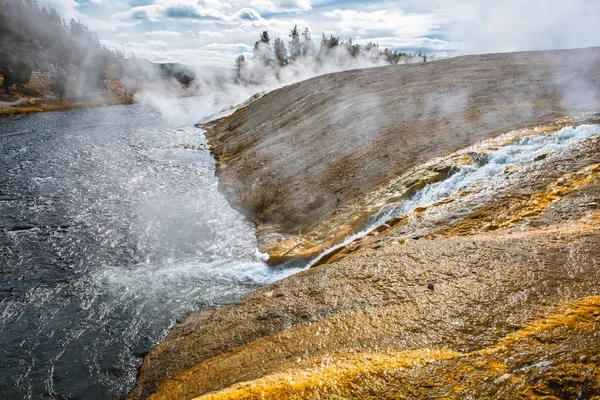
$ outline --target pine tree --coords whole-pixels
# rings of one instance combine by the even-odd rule
[[[375,43],[371,42],[370,42],[365,46],[364,50],[367,52],[375,51],[379,52],[379,45]]]
[[[290,44],[290,60],[293,61],[297,60],[301,56],[302,52],[302,44],[300,40],[300,35],[296,24],[291,31],[289,36],[291,37]]]
[[[314,56],[316,52],[308,27],[303,31],[302,36],[302,41],[301,45],[302,55],[304,57]]]
[[[103,87],[102,79],[114,71],[119,71],[116,67],[120,62],[113,52],[108,51],[100,44],[98,36],[80,21],[71,20],[67,25],[54,8],[46,7],[41,8],[36,0],[0,0],[0,69],[8,71],[8,79],[4,85],[6,91],[15,84],[22,85],[28,82],[31,77],[31,69],[34,67],[41,72],[53,73],[61,70],[70,77],[80,75],[85,77],[81,89],[93,91]]]
[[[267,31],[263,31],[260,36],[259,41],[255,42],[254,53],[254,60],[258,62],[264,66],[271,67],[273,66],[273,61],[269,35]]]
[[[32,74],[31,66],[24,60],[17,59],[16,57],[7,57],[0,66],[0,72],[2,72],[3,78],[3,85],[5,93],[9,93],[11,86],[16,85],[25,85],[30,81]]]
[[[281,68],[287,65],[289,61],[288,60],[287,50],[286,50],[284,42],[279,38],[277,38],[274,42],[274,56],[276,64],[277,67]]]
[[[237,57],[236,62],[236,68],[237,78],[238,82],[244,80],[244,73],[246,66],[246,60],[244,55],[242,54],[241,54]]]
[[[363,55],[364,54],[372,61],[370,62],[375,62],[380,58],[381,54],[378,44],[371,42],[370,42],[364,47],[363,51]]]
[[[359,56],[358,55],[360,51],[360,46],[357,44],[353,44],[352,39],[349,39],[348,42],[345,43],[346,48],[350,56],[351,55],[353,57]]]
[[[269,36],[268,31],[263,31],[260,36],[259,41],[261,43],[270,44],[270,40]]]
[[[327,56],[331,51],[333,49],[339,45],[340,41],[339,42],[339,37],[334,37],[331,34],[329,38],[327,38],[324,33],[322,36],[320,52],[319,55],[322,57]]]

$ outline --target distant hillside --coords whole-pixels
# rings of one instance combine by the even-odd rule
[[[132,94],[144,89],[173,92],[177,95],[190,95],[217,90],[233,79],[233,70],[202,67],[202,80],[196,68],[179,64],[157,64],[141,59],[125,59],[122,53],[108,49],[100,43],[98,36],[80,21],[71,20],[67,23],[53,8],[40,7],[35,0],[0,0],[0,107],[8,108],[23,107],[23,98],[34,98],[44,102],[102,100],[130,102]]]
[[[40,8],[36,2],[29,0],[0,0],[0,72],[3,76],[3,85],[5,94],[30,81],[32,71],[44,72],[52,76],[54,91],[61,95],[81,96],[104,87],[104,79],[119,79],[122,74],[122,55],[101,45],[97,35],[89,30],[82,22],[71,19],[67,24],[53,8]]]

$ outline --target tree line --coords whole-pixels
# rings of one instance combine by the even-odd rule
[[[81,22],[72,19],[68,22],[62,19],[54,8],[40,7],[36,0],[0,0],[0,72],[3,76],[3,88],[6,93],[28,83],[32,77],[32,71],[37,70],[48,73],[52,78],[52,90],[62,98],[66,94],[81,96],[102,88],[104,79],[118,79],[122,73],[123,63],[123,54],[109,49],[101,45],[97,35]]]
[[[246,58],[243,54],[239,55],[235,62],[236,75],[238,83],[246,83],[255,84],[260,83],[263,74],[271,69],[277,77],[284,68],[306,64],[313,65],[321,65],[336,61],[348,64],[357,59],[374,64],[397,64],[401,62],[423,62],[427,60],[427,56],[420,50],[414,54],[386,48],[381,50],[378,44],[371,42],[364,46],[353,43],[352,39],[341,41],[339,37],[329,36],[322,34],[319,48],[315,45],[308,27],[300,32],[297,25],[290,32],[288,45],[280,38],[276,38],[272,43],[268,31],[263,31],[254,46],[252,64]]]

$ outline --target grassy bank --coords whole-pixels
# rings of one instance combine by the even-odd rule
[[[130,96],[125,97],[114,98],[106,98],[101,100],[89,101],[80,101],[76,102],[70,101],[34,101],[32,100],[21,104],[17,107],[5,108],[7,109],[0,108],[0,116],[5,116],[36,113],[41,112],[63,111],[72,109],[98,107],[110,105],[133,104],[135,100]]]

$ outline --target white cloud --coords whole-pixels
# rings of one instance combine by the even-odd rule
[[[164,41],[160,40],[148,40],[147,42],[146,40],[146,45],[151,47],[155,47],[162,48],[168,47],[168,43]]]
[[[201,5],[194,1],[184,0],[180,0],[176,2],[161,0],[156,0],[154,4],[139,6],[134,7],[126,11],[113,14],[113,18],[120,21],[128,21],[139,24],[145,21],[158,22],[172,20],[211,21],[229,22],[233,20],[232,16],[227,15],[219,9],[223,7],[214,8]]]
[[[114,31],[118,28],[112,23],[102,18],[85,14],[80,11],[81,4],[74,0],[39,0],[38,2],[41,7],[52,8],[56,10],[62,18],[69,22],[70,19],[81,20],[93,31],[103,32]]]
[[[155,61],[184,62],[205,63],[232,66],[234,53],[249,52],[263,30],[267,30],[273,40],[278,37],[288,42],[290,29],[296,24],[302,30],[309,26],[315,42],[319,43],[321,33],[331,34],[345,40],[351,38],[361,45],[373,41],[385,47],[410,51],[421,48],[427,51],[451,55],[463,53],[542,49],[564,47],[581,47],[600,45],[600,25],[597,21],[600,10],[600,0],[554,0],[381,0],[357,2],[334,2],[327,0],[148,0],[148,4],[131,7],[129,1],[109,0],[94,0],[94,14],[84,15],[80,10],[91,8],[82,6],[74,0],[39,0],[42,5],[53,4],[65,18],[80,18],[106,41],[119,47],[126,42],[134,43],[133,38],[161,39],[153,50],[147,42],[135,42],[137,55]]]
[[[252,50],[252,47],[248,45],[241,43],[229,43],[225,44],[221,43],[212,43],[202,47],[206,49],[217,50],[229,50],[244,51],[248,51]]]
[[[159,30],[156,30],[158,31],[147,31],[143,34],[146,36],[159,36],[176,37],[180,37],[183,35],[179,32],[175,31]]]
[[[345,10],[338,9],[331,11],[323,12],[322,15],[332,21],[334,26],[342,32],[346,31],[361,30],[365,32],[381,31],[394,32],[396,36],[403,37],[416,37],[434,33],[439,28],[442,21],[441,16],[434,13],[421,14],[407,13],[401,10],[381,10],[368,12],[349,9]]]
[[[39,3],[41,6],[54,8],[64,19],[69,19],[81,15],[77,9],[79,7],[79,3],[74,0],[40,0]]]
[[[210,31],[200,31],[196,33],[200,36],[198,37],[207,38],[216,38],[214,37],[220,38],[224,38],[225,36],[224,34],[220,32]]]
[[[281,1],[267,0],[251,0],[249,5],[259,11],[270,12],[270,13],[277,12],[294,12],[307,11],[312,9],[311,1],[307,0],[285,0]]]
[[[197,4],[206,7],[204,8],[221,9],[230,9],[234,7],[229,3],[218,0],[199,0]]]
[[[169,47],[169,44],[167,42],[160,40],[148,40],[144,42],[128,42],[124,44],[127,48],[132,50],[136,52],[140,51],[142,52],[153,49],[164,49]]]

